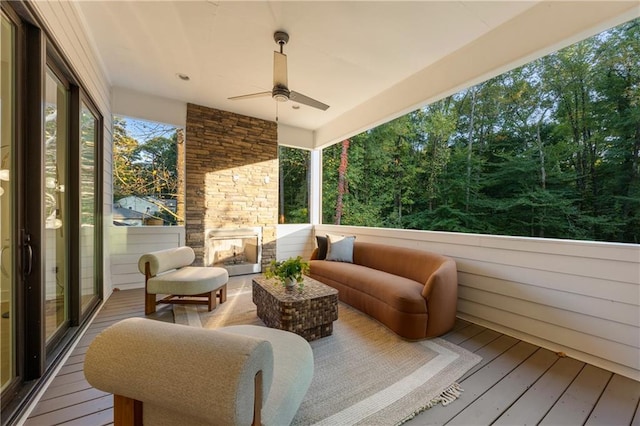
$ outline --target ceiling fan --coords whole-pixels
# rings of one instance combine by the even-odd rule
[[[238,100],[269,96],[279,102],[284,102],[289,100],[325,111],[330,107],[319,101],[297,92],[288,89],[287,64],[287,57],[283,52],[283,47],[289,40],[289,35],[283,31],[276,31],[273,38],[280,48],[280,52],[274,51],[273,89],[270,91],[260,92],[227,98],[231,100]]]

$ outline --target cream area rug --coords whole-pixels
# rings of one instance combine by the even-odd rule
[[[478,356],[440,338],[412,342],[402,339],[378,322],[345,304],[339,303],[339,319],[335,321],[332,335],[310,342],[314,355],[315,370],[311,385],[293,423],[297,425],[393,425],[400,424],[438,403],[446,404],[455,400],[461,390],[456,384],[457,380],[482,359]],[[173,305],[175,322],[198,327],[214,328],[238,324],[264,325],[256,314],[256,308],[252,301],[251,276],[232,277],[228,286],[228,300],[211,312],[207,312],[205,305]]]

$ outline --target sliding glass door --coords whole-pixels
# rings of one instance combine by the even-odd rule
[[[68,243],[69,233],[68,210],[66,201],[67,177],[67,163],[69,127],[69,91],[49,66],[46,71],[44,109],[44,138],[42,147],[44,161],[42,165],[42,172],[44,176],[44,185],[40,201],[45,206],[42,221],[45,225],[44,235],[41,244],[44,259],[45,299],[45,338],[48,347],[60,337],[68,325],[69,316],[68,305],[69,301],[68,278]]]
[[[14,250],[14,215],[15,193],[12,176],[14,172],[15,120],[15,49],[16,43],[15,32],[15,25],[3,12],[1,16],[0,43],[0,107],[0,224],[0,380],[0,385],[3,392],[16,378],[16,317],[14,284],[16,250]]]
[[[97,244],[97,232],[101,223],[98,212],[100,198],[96,190],[98,182],[98,174],[101,168],[97,160],[101,158],[98,151],[100,134],[99,120],[97,112],[83,99],[80,104],[79,188],[80,200],[78,224],[79,228],[80,292],[80,316],[85,315],[89,309],[97,303],[98,297],[99,277],[97,273],[101,270],[97,262],[100,250]]]
[[[22,407],[28,403],[23,396],[38,394],[32,390],[42,384],[58,364],[100,301],[102,290],[102,116],[60,53],[36,24],[38,19],[29,11],[28,2],[0,2],[0,120],[0,403],[2,422],[12,423]]]

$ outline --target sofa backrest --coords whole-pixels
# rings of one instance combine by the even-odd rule
[[[374,243],[360,242],[356,240],[354,244],[353,259],[354,263],[404,277],[425,284],[433,272],[437,270],[440,265],[450,259],[446,257],[435,253],[422,250],[409,248],[399,247]]]

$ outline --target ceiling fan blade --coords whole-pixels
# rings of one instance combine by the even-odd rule
[[[289,99],[292,101],[300,103],[309,106],[326,111],[330,106],[321,102],[297,92],[291,91]]]
[[[288,87],[287,66],[287,56],[274,50],[274,62],[273,79],[273,83],[274,87],[279,86],[286,88]]]
[[[237,96],[227,98],[230,100],[238,100],[247,99],[270,96],[272,95],[272,91],[268,91],[264,92],[260,92],[256,93]]]

